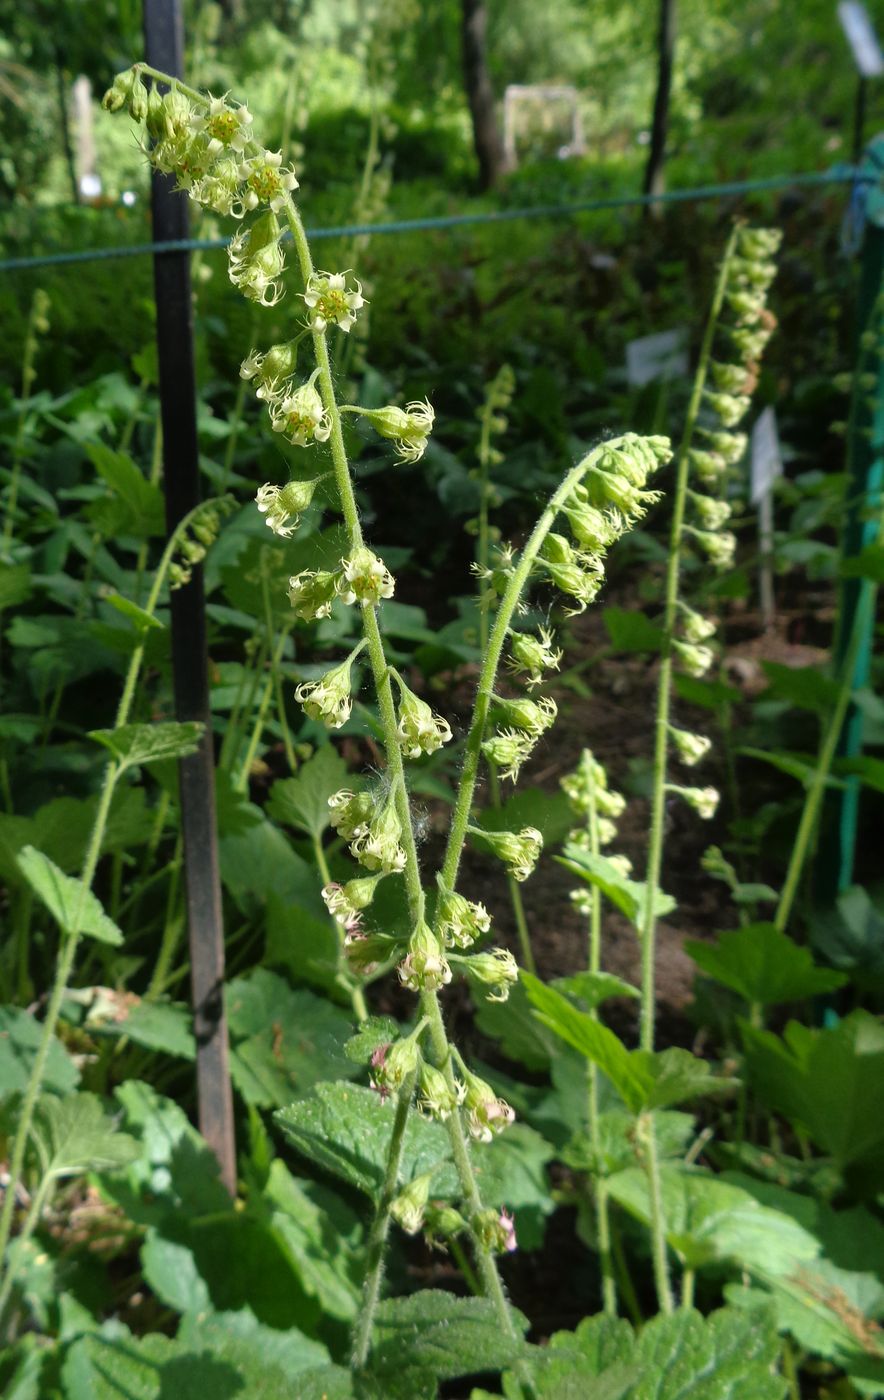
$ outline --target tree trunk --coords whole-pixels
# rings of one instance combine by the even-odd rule
[[[658,75],[653,114],[650,146],[643,187],[643,193],[654,195],[662,193],[665,187],[664,169],[670,97],[675,51],[677,0],[660,0],[658,43]],[[659,217],[661,205],[646,206],[646,212],[650,209]]]
[[[486,60],[486,36],[487,18],[484,0],[462,0],[462,31],[464,82],[472,120],[475,148],[479,166],[481,189],[489,189],[496,184],[505,166],[503,146],[497,124],[494,97]]]

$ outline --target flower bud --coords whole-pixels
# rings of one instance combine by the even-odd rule
[[[398,969],[400,980],[404,986],[415,992],[437,990],[451,982],[451,969],[445,957],[441,943],[426,923],[421,921],[410,938],[407,956]]]
[[[542,682],[544,670],[558,670],[563,653],[552,646],[553,634],[545,628],[540,628],[538,637],[528,633],[510,632],[510,651],[509,666],[517,673],[527,673],[527,684],[532,688]]]
[[[557,716],[557,704],[551,697],[544,696],[537,702],[526,697],[515,699],[500,699],[495,697],[491,721],[496,724],[503,724],[525,732],[534,738],[538,738],[552,726]]]
[[[430,706],[411,691],[396,673],[395,678],[399,686],[400,696],[397,734],[404,756],[412,758],[435,752],[452,738],[452,731],[447,721],[432,710]]]
[[[532,827],[526,827],[517,833],[511,832],[494,832],[470,828],[474,833],[480,835],[490,846],[494,854],[506,864],[510,872],[517,881],[523,882],[530,876],[535,867],[543,846],[543,839],[539,831]]]
[[[315,384],[320,369],[316,369],[307,381],[291,393],[279,399],[271,399],[270,408],[271,424],[273,431],[281,433],[294,445],[306,448],[313,441],[327,441],[331,431],[331,423]]]
[[[563,512],[567,518],[577,542],[582,549],[594,554],[603,554],[623,533],[622,522],[616,515],[598,509],[589,503],[585,487],[574,491],[563,506]]]
[[[284,538],[289,538],[294,532],[299,522],[299,515],[310,503],[321,478],[305,481],[293,481],[281,488],[267,482],[257,490],[256,503],[259,511],[266,516],[266,523],[272,532]]]
[[[425,1213],[425,1237],[430,1245],[438,1243],[444,1247],[445,1242],[454,1238],[466,1229],[466,1222],[461,1214],[451,1205],[429,1205]]]
[[[480,903],[475,903],[454,891],[443,891],[440,895],[436,916],[437,930],[446,945],[459,948],[468,948],[481,936],[489,931],[491,922],[487,909]]]
[[[285,257],[280,243],[281,231],[275,212],[269,211],[260,216],[249,228],[236,234],[228,247],[229,276],[231,281],[251,300],[268,307],[277,304],[284,292],[279,279],[285,267]]]
[[[715,531],[720,529],[727,522],[731,515],[731,506],[725,501],[689,491],[689,495],[701,525],[707,530]]]
[[[773,328],[765,325],[760,325],[750,328],[743,325],[730,330],[730,337],[740,356],[748,364],[754,364],[759,360],[773,332]]]
[[[682,622],[685,639],[689,642],[696,643],[703,642],[713,637],[717,629],[714,621],[701,615],[687,605],[682,603]]]
[[[530,756],[537,740],[525,731],[504,730],[499,733],[491,736],[482,742],[481,749],[486,759],[498,769],[502,778],[516,782],[522,765]]]
[[[670,727],[670,734],[679,757],[686,766],[692,767],[702,760],[710,751],[712,743],[710,738],[692,732]]]
[[[774,257],[779,248],[783,237],[781,230],[777,229],[765,229],[744,227],[739,230],[738,237],[738,248],[741,255],[746,258],[753,259],[764,259]]]
[[[417,1177],[395,1197],[391,1205],[390,1212],[393,1218],[405,1232],[412,1235],[422,1228],[424,1221],[424,1215],[428,1203],[430,1187],[435,1169]]]
[[[712,487],[720,484],[727,471],[727,462],[724,456],[719,453],[697,449],[690,449],[688,453],[689,462],[695,474],[704,485]]]
[[[478,1241],[486,1248],[495,1253],[513,1252],[518,1248],[513,1217],[504,1209],[498,1212],[490,1207],[476,1214],[472,1220],[472,1227]]]
[[[380,871],[386,874],[401,873],[406,864],[406,854],[400,843],[402,828],[392,800],[389,800],[377,815],[356,831],[350,846],[351,855],[362,865],[372,871]],[[373,801],[370,806],[373,813],[377,810]]]
[[[473,954],[461,960],[461,965],[469,977],[488,988],[487,1000],[494,1002],[505,1002],[508,998],[512,985],[518,981],[519,969],[515,959],[510,951],[497,947],[489,952]]]
[[[746,396],[735,396],[706,390],[705,395],[706,401],[711,409],[720,419],[723,425],[727,428],[735,427],[745,415],[750,405],[750,399]]]
[[[715,815],[720,799],[720,794],[715,788],[709,787],[704,788],[686,787],[667,784],[667,789],[687,802],[698,814],[703,820],[709,820]]]
[[[371,1055],[372,1079],[373,1087],[383,1092],[398,1091],[410,1075],[414,1073],[421,1062],[421,1058],[417,1036],[411,1036],[378,1047]]]
[[[733,563],[736,546],[736,537],[730,532],[715,533],[703,530],[698,530],[689,526],[685,528],[696,540],[713,565],[717,568],[722,569],[730,567]]]
[[[490,1142],[494,1136],[505,1130],[515,1119],[514,1110],[502,1099],[497,1097],[489,1084],[464,1067],[463,1073],[466,1090],[464,1098],[464,1105],[467,1111],[469,1133],[474,1139],[485,1142]]]
[[[463,1100],[466,1087],[459,1083],[453,1088],[440,1070],[424,1061],[421,1066],[420,1081],[420,1095],[417,1106],[419,1110],[425,1117],[439,1121],[447,1120]]]
[[[372,903],[377,885],[384,876],[379,874],[374,876],[351,879],[343,885],[333,882],[323,887],[321,894],[330,915],[345,926],[359,919],[361,912]]]
[[[355,410],[370,423],[383,438],[393,441],[397,455],[400,459],[409,463],[417,462],[423,455],[434,424],[434,410],[427,400],[409,402],[404,410],[396,406],[389,406],[376,410],[359,409]]]
[[[307,570],[289,579],[288,597],[296,616],[305,621],[318,620],[330,616],[332,604],[336,595],[337,574],[326,571],[317,571]]]
[[[344,951],[350,970],[357,976],[368,976],[373,974],[381,964],[391,962],[401,955],[402,949],[401,942],[387,934],[379,933],[366,934],[358,930],[348,930],[344,942]]]
[[[687,674],[695,678],[699,678],[705,675],[714,662],[714,654],[710,647],[681,641],[674,639],[672,643],[673,651],[681,662]]]
[[[271,389],[294,374],[298,352],[298,342],[293,340],[288,342],[274,345],[263,354],[253,350],[242,363],[240,369],[240,377],[247,380],[257,378],[261,387]]]
[[[346,604],[351,604],[356,601],[376,605],[383,599],[393,597],[395,584],[392,576],[381,559],[365,546],[359,546],[350,557],[342,561],[342,572],[336,584],[338,594]]]
[[[304,682],[296,687],[295,696],[309,717],[323,723],[330,728],[340,728],[349,718],[352,710],[351,673],[353,663],[361,647],[357,648],[339,665],[333,668],[318,680]]]
[[[332,794],[328,799],[331,825],[345,841],[350,841],[368,831],[369,822],[376,809],[376,804],[371,794],[367,792],[355,792],[345,789]]]
[[[726,364],[712,361],[710,365],[710,374],[716,389],[725,393],[738,395],[745,392],[745,388],[747,381],[747,370],[743,364]]]

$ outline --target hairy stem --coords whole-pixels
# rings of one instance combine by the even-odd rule
[[[592,1060],[588,1065],[588,1115],[590,1139],[595,1163],[595,1202],[604,1312],[616,1316],[617,1308],[617,1296],[612,1254],[608,1191],[601,1160],[601,1139],[599,1123],[599,1090],[598,1067]],[[589,957],[589,971],[594,974],[600,972],[601,958],[601,890],[594,884],[591,888]],[[600,853],[599,828],[595,791],[595,762],[585,751],[582,763],[589,790],[589,830],[591,854],[596,858]],[[593,1019],[598,1019],[598,1012],[594,1007],[590,1013]]]

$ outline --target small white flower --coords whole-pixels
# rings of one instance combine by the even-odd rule
[[[339,273],[317,272],[310,276],[303,298],[308,309],[308,323],[313,331],[323,331],[330,325],[336,325],[347,333],[356,321],[356,314],[365,304],[360,282],[354,278],[354,287],[347,288],[347,272]]]
[[[363,545],[352,553],[350,557],[342,561],[342,571],[337,581],[337,592],[345,603],[350,604],[356,601],[377,604],[383,599],[393,597],[395,582],[382,560]]]
[[[270,401],[270,417],[273,431],[281,433],[294,445],[307,448],[313,441],[327,441],[331,431],[331,423],[315,385],[315,381],[319,373],[317,368],[308,380],[292,393]]]
[[[290,193],[299,187],[293,167],[283,168],[281,152],[265,151],[243,162],[239,169],[239,178],[245,185],[241,196],[239,216],[262,205],[266,205],[275,213],[281,212]]]

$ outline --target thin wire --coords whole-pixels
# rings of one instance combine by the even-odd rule
[[[873,178],[852,165],[838,164],[827,170],[702,186],[653,194],[611,196],[583,201],[370,224],[351,224],[308,230],[310,241],[362,235],[370,236],[439,230],[536,218],[558,218],[573,214],[720,198],[795,186],[818,186],[829,184],[869,183]],[[187,251],[210,251],[228,247],[230,238],[179,240],[75,251],[0,260],[0,273],[93,261]]]

